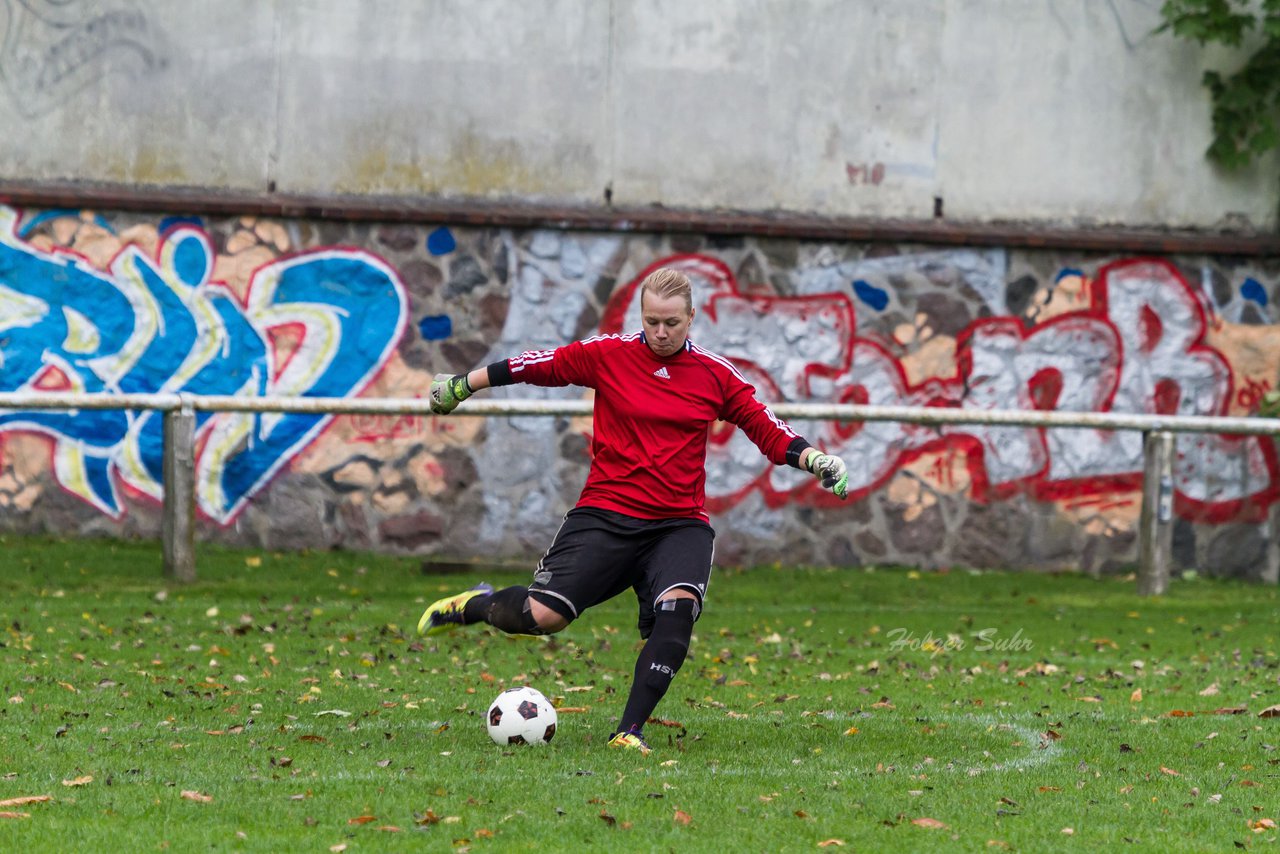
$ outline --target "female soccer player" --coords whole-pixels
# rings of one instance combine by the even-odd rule
[[[591,465],[584,489],[535,571],[532,584],[495,590],[487,583],[432,603],[419,620],[418,632],[430,635],[471,623],[487,623],[510,635],[558,633],[587,609],[632,588],[639,598],[639,632],[646,642],[639,655],[629,696],[610,746],[650,753],[642,730],[684,661],[711,573],[714,533],[704,506],[705,463],[710,427],[718,419],[738,425],[771,462],[799,467],[820,477],[823,488],[844,499],[848,480],[844,461],[817,450],[755,398],[755,390],[728,360],[694,344],[688,336],[694,313],[690,280],[678,270],[659,268],[641,282],[642,332],[593,337],[551,350],[531,351],[457,376],[437,375],[430,388],[431,411],[446,415],[477,390],[520,382],[542,386],[578,385],[595,389]]]

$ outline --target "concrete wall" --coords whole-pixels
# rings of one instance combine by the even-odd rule
[[[1280,381],[1280,258],[1136,257],[992,247],[948,250],[906,245],[355,224],[0,208],[0,389],[410,397],[424,394],[431,376],[593,334],[638,328],[635,283],[652,264],[679,265],[697,282],[694,340],[733,359],[769,401],[831,401],[1198,414],[1247,413]],[[798,471],[770,467],[740,433],[717,434],[709,456],[707,485],[721,563],[793,562],[1033,567],[1114,571],[1135,563],[1142,447],[1136,434],[965,427],[930,430],[891,424],[796,423],[801,433],[849,461],[851,501],[841,505]],[[461,558],[536,560],[587,476],[588,419],[204,415],[198,425],[197,482],[201,538],[266,548],[343,547]],[[155,537],[160,530],[160,420],[152,415],[99,412],[0,412],[0,530]],[[1280,467],[1271,441],[1205,436],[1178,439],[1175,557],[1181,567],[1256,578],[1273,531],[1267,517],[1280,495]],[[584,390],[512,386],[493,396],[579,398]]]
[[[1205,227],[1274,227],[1279,170],[1274,158],[1239,176],[1219,174],[1202,159],[1209,137],[1208,99],[1199,81],[1206,62],[1231,64],[1153,31],[1157,4],[1143,0],[1028,3],[1024,0],[852,2],[837,0],[678,0],[402,2],[391,0],[225,0],[204,4],[135,0],[11,0],[0,5],[0,175],[9,180],[73,180],[294,193],[399,194],[603,204],[607,191],[615,205],[798,211],[821,214],[932,219],[937,198],[947,219]]]

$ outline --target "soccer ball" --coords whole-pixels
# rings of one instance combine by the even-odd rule
[[[507,689],[498,695],[489,708],[486,721],[490,737],[498,744],[544,744],[550,741],[556,732],[557,714],[554,708],[544,695],[530,687],[522,686]]]

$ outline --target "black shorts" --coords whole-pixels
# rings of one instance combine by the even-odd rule
[[[695,617],[700,613],[712,566],[714,533],[710,525],[700,519],[640,519],[598,508],[575,508],[568,513],[554,541],[538,565],[529,591],[536,600],[571,621],[587,609],[632,588],[638,597],[640,635],[647,638],[653,627],[655,602],[673,588],[686,588],[698,599]]]

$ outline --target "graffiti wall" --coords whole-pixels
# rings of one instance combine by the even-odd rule
[[[637,282],[654,265],[680,266],[695,282],[694,340],[732,360],[768,401],[827,401],[950,407],[1246,415],[1280,379],[1280,331],[1274,323],[1280,259],[1100,256],[1071,252],[856,244],[192,217],[0,208],[0,390],[421,397],[435,371],[454,371],[593,334],[639,328]],[[1135,564],[1142,459],[1140,434],[1071,429],[797,422],[800,433],[849,462],[851,501],[836,502],[799,471],[770,466],[735,428],[713,429],[706,478],[720,562],[902,563],[929,567],[996,566],[1114,572]],[[197,497],[202,539],[274,548],[373,549],[449,558],[537,559],[575,499],[589,464],[590,419],[343,416],[201,413],[197,429]],[[161,418],[148,412],[0,411],[0,529],[156,537],[161,499]],[[1177,445],[1175,555],[1180,567],[1218,574],[1258,576],[1280,492],[1280,465],[1270,439],[1184,435]],[[495,397],[587,398],[587,390],[514,386],[487,393]]]

